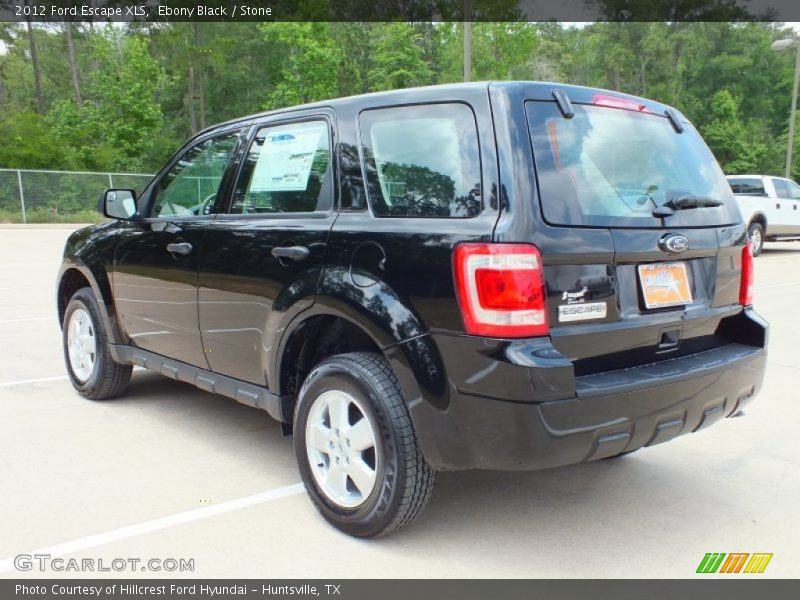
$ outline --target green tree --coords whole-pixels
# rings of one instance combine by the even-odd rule
[[[703,129],[704,137],[725,172],[733,174],[756,171],[760,159],[766,152],[766,146],[762,143],[748,139],[745,126],[741,121],[737,102],[728,90],[722,89],[714,95],[711,101],[711,111],[712,119]]]
[[[383,25],[377,30],[377,34],[374,39],[373,65],[368,74],[369,88],[374,91],[396,89],[424,85],[432,81],[432,72],[423,57],[422,37],[410,23],[389,23]]]
[[[339,22],[331,24],[331,34],[337,46],[339,59],[337,87],[339,96],[344,96],[370,92],[368,75],[373,59],[373,48],[372,41],[375,34],[374,30],[382,26],[382,23],[366,23]]]
[[[632,22],[597,22],[571,28],[555,23],[520,23],[517,0],[437,0],[433,3],[408,1],[399,9],[362,0],[312,0],[292,5],[298,19],[324,18],[334,10],[353,16],[372,14],[408,19],[404,22],[162,23],[129,23],[112,27],[33,24],[30,38],[25,23],[0,24],[0,166],[98,170],[154,170],[196,129],[255,111],[376,90],[463,80],[463,9],[468,6],[473,14],[472,78],[476,80],[524,79],[554,81],[615,89],[675,105],[704,133],[727,170],[751,169],[774,174],[782,173],[794,62],[793,52],[773,53],[769,44],[793,32],[777,23],[735,22],[746,15],[732,0],[688,0],[677,6],[668,0],[589,0],[601,18],[627,19]],[[39,74],[38,104],[30,41],[35,43]],[[451,22],[434,22],[428,17],[432,7]],[[39,102],[45,115],[33,117]],[[713,18],[710,22],[690,22],[686,19]],[[800,151],[795,168],[800,172]]]
[[[0,120],[0,153],[0,167],[11,168],[49,168],[58,164],[63,158],[60,146],[53,143],[52,133],[45,119],[36,112],[28,110],[8,112]]]
[[[473,27],[472,40],[472,76],[473,80],[500,79],[532,79],[537,67],[535,52],[538,42],[536,26],[529,23],[475,23]]]
[[[153,135],[163,125],[163,114],[155,99],[157,91],[163,80],[163,69],[150,57],[147,40],[137,36],[125,36],[114,31],[110,26],[103,35],[93,38],[91,50],[99,68],[90,75],[89,89],[92,100],[77,107],[74,102],[63,100],[56,103],[51,110],[48,119],[56,139],[70,149],[69,162],[91,168],[142,169],[145,158],[152,149]]]
[[[282,57],[271,66],[274,70],[271,74],[275,82],[274,88],[268,95],[264,108],[271,109],[320,100],[335,96],[337,89],[337,77],[340,58],[340,51],[331,34],[331,24],[324,22],[284,22],[263,24],[261,28],[264,35],[269,42],[279,48],[277,55]]]

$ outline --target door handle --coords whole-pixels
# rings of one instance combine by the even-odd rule
[[[192,244],[185,242],[181,243],[171,243],[166,246],[167,251],[173,254],[188,255],[192,252],[193,248]]]
[[[308,248],[303,246],[291,246],[287,247],[276,247],[271,250],[272,255],[278,258],[286,258],[295,261],[305,260],[309,256],[310,252]]]

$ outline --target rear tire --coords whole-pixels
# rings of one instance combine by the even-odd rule
[[[752,246],[752,253],[754,257],[760,255],[763,249],[764,237],[765,234],[763,226],[758,221],[750,224],[748,231],[748,238],[751,242]]]
[[[432,493],[435,475],[422,454],[408,410],[395,375],[385,358],[377,354],[360,352],[337,355],[324,361],[311,371],[300,390],[294,420],[294,446],[299,469],[307,491],[316,508],[329,523],[347,534],[365,538],[385,535],[411,523],[421,514]]]
[[[94,400],[103,400],[112,398],[122,394],[127,387],[132,373],[132,365],[117,364],[110,355],[108,338],[96,299],[90,288],[82,288],[74,294],[67,305],[62,326],[63,347],[67,371],[73,386],[84,397]]]

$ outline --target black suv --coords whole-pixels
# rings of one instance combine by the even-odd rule
[[[299,470],[314,504],[328,521],[349,534],[366,537],[387,533],[417,518],[431,495],[435,471],[467,469],[538,469],[614,457],[700,429],[737,412],[760,390],[765,368],[767,323],[752,310],[752,257],[732,193],[712,154],[689,122],[677,110],[645,99],[583,87],[527,82],[500,82],[409,89],[334,100],[234,120],[205,130],[182,148],[138,197],[133,190],[108,190],[101,199],[101,211],[113,220],[75,232],[67,243],[56,290],[69,376],[80,394],[100,401],[123,393],[135,364],[266,411],[293,434]]]

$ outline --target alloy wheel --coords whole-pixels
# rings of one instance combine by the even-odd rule
[[[761,249],[763,242],[762,235],[760,229],[756,227],[753,230],[750,236],[750,238],[752,245],[752,250],[754,254],[757,254]]]
[[[375,423],[361,400],[341,390],[328,390],[319,395],[311,406],[305,432],[306,451],[313,476],[320,489],[330,501],[343,508],[354,509],[365,502],[375,487],[377,480],[379,453]]]
[[[85,383],[92,375],[97,355],[97,343],[94,325],[88,312],[82,308],[77,308],[71,313],[67,329],[67,345],[70,364],[74,375],[81,383]]]

